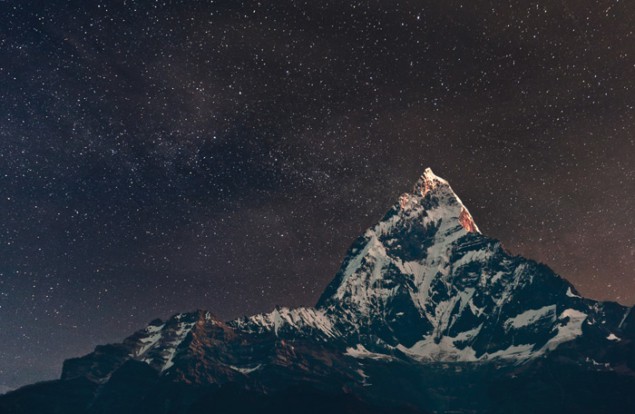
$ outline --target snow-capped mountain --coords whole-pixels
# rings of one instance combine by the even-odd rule
[[[350,394],[365,402],[415,411],[456,409],[477,412],[504,412],[513,406],[518,412],[534,412],[536,407],[524,411],[513,405],[523,399],[507,401],[504,395],[490,398],[492,380],[531,386],[557,381],[545,374],[554,370],[572,375],[569,383],[558,381],[563,390],[570,384],[574,394],[583,392],[601,376],[613,393],[635,385],[635,315],[630,308],[611,302],[599,302],[582,298],[571,284],[540,263],[507,253],[498,241],[484,236],[449,183],[427,168],[410,193],[403,193],[383,218],[353,243],[333,281],[328,286],[314,308],[280,309],[223,323],[206,311],[178,314],[166,321],[155,320],[120,344],[100,346],[90,355],[66,361],[58,387],[83,381],[85,401],[75,403],[85,407],[84,412],[109,412],[115,398],[130,403],[122,412],[141,412],[149,407],[158,412],[186,412],[213,390],[232,384],[244,392],[275,395],[300,384],[331,395]],[[16,407],[9,404],[30,393],[22,389],[0,399],[0,407]],[[561,413],[576,405],[564,398],[550,407]],[[147,401],[153,393],[166,387],[172,391],[159,397],[159,406]],[[583,407],[602,409],[615,406],[598,400]],[[142,386],[130,383],[130,378],[138,378]],[[115,395],[118,388],[126,398]],[[630,399],[624,406],[635,407]]]
[[[578,295],[573,286],[546,267],[530,260],[508,254],[497,241],[482,235],[469,212],[447,182],[427,169],[417,183],[412,193],[403,194],[380,222],[370,229],[350,248],[340,271],[321,297],[317,307],[333,317],[337,330],[359,338],[359,347],[372,348],[379,352],[397,350],[418,361],[473,361],[497,359],[521,361],[537,357],[583,334],[583,324],[598,330],[597,334],[605,338],[619,338],[621,325],[610,322],[607,312],[627,318],[630,308],[584,300]]]

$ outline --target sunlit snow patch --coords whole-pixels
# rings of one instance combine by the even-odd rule
[[[351,357],[363,359],[364,358],[379,360],[391,360],[394,358],[389,355],[371,352],[362,345],[358,343],[356,347],[350,347],[346,349],[345,355],[351,356]]]
[[[251,367],[239,367],[231,365],[228,365],[230,368],[238,372],[245,374],[249,374],[261,368],[263,366],[260,364],[255,365],[257,366]]]

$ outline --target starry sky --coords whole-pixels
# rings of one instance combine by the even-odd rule
[[[274,305],[312,305],[335,273],[349,244],[380,217],[428,166],[451,183],[485,234],[500,239],[509,251],[545,262],[589,297],[635,304],[634,196],[635,192],[635,6],[629,1],[602,0],[526,1],[513,0],[365,1],[148,1],[2,0],[0,8],[0,389],[58,377],[63,359],[87,353],[96,345],[120,340],[153,319],[201,307],[225,319],[270,310]]]

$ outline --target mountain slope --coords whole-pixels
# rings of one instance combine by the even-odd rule
[[[0,398],[0,408],[14,412],[31,413],[34,409],[22,404],[36,388],[38,395],[46,395],[54,388],[64,390],[58,394],[77,396],[78,412],[110,412],[120,399],[119,412],[181,412],[188,412],[209,399],[220,401],[222,392],[228,386],[247,398],[272,398],[263,404],[280,408],[276,399],[298,385],[306,395],[356,396],[348,402],[359,410],[383,410],[389,407],[416,410],[458,410],[477,412],[505,412],[510,409],[530,413],[518,405],[527,389],[540,389],[554,410],[573,410],[600,378],[612,394],[635,385],[635,314],[631,309],[612,302],[598,302],[580,297],[572,285],[541,264],[506,252],[498,241],[482,235],[469,212],[447,182],[427,169],[411,191],[402,195],[381,221],[364,233],[349,249],[340,269],[314,308],[280,309],[223,323],[206,311],[178,314],[166,321],[155,320],[120,344],[100,346],[90,355],[65,361],[61,381],[19,390]],[[601,411],[612,404],[597,398],[583,406]],[[507,400],[495,391],[512,387],[505,395],[519,394],[517,399]],[[548,387],[555,384],[569,391],[565,398]],[[617,404],[635,404],[618,398]],[[160,402],[145,401],[156,395]]]
[[[342,266],[335,279],[327,288],[317,305],[336,320],[340,331],[355,330],[364,346],[382,349],[397,349],[416,359],[435,361],[473,361],[496,358],[518,360],[535,358],[581,335],[584,324],[594,327],[597,335],[607,338],[619,337],[620,326],[615,317],[624,317],[631,309],[614,304],[600,304],[580,298],[573,286],[543,265],[506,253],[498,241],[483,236],[468,211],[446,181],[436,176],[428,168],[416,185],[413,192],[404,194],[379,223],[370,229],[351,247]]]

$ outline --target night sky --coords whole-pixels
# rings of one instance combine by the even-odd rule
[[[508,250],[546,263],[590,297],[635,304],[634,192],[635,188],[635,4],[631,1],[353,1],[46,1],[0,0],[0,389],[59,376],[63,359],[87,353],[96,345],[120,340],[152,319],[202,307],[225,319],[270,310],[276,305],[312,305],[336,271],[350,243],[387,210],[402,192],[408,191],[426,166],[450,181],[484,233],[501,240]]]

